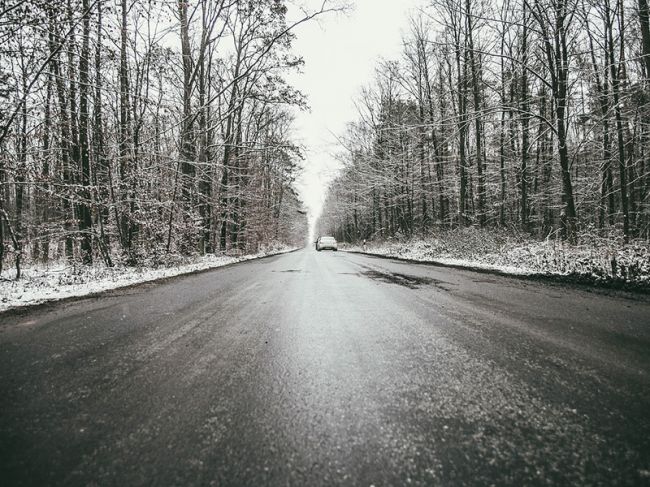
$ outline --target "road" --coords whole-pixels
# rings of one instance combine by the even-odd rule
[[[401,262],[354,254],[305,250],[88,298],[0,316],[0,477],[2,485],[306,485],[650,485],[650,302],[647,297],[616,295],[475,272]]]

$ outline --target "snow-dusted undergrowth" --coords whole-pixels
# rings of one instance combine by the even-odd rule
[[[382,242],[369,242],[364,250],[368,253],[420,261],[435,262],[448,265],[456,265],[493,270],[512,274],[525,275],[535,274],[569,276],[592,282],[615,282],[650,288],[650,253],[646,242],[641,241],[624,244],[620,239],[607,239],[583,236],[578,245],[570,245],[558,239],[539,241],[500,232],[466,228],[444,232],[434,237],[401,241],[395,239]],[[364,251],[360,246],[348,246],[347,250]]]
[[[69,297],[86,295],[136,284],[222,266],[234,263],[287,252],[296,249],[286,246],[274,245],[265,248],[256,254],[237,256],[216,255],[210,254],[200,257],[176,259],[173,264],[155,267],[127,267],[119,265],[109,268],[101,264],[93,266],[77,265],[65,262],[53,262],[48,265],[35,265],[24,267],[21,280],[15,280],[13,268],[5,270],[0,277],[0,312],[13,308],[37,304]]]

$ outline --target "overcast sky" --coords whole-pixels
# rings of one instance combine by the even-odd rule
[[[356,118],[354,100],[362,87],[371,81],[377,61],[381,58],[391,59],[400,56],[402,35],[406,30],[409,14],[417,6],[422,4],[422,0],[352,0],[353,10],[345,14],[331,14],[319,21],[299,26],[296,31],[297,38],[294,43],[294,53],[304,56],[305,64],[302,74],[289,77],[292,84],[307,95],[311,111],[298,114],[295,126],[295,139],[307,148],[305,173],[297,186],[313,217],[320,211],[327,185],[339,165],[333,155],[341,149],[336,146],[336,135],[343,134],[346,124]]]

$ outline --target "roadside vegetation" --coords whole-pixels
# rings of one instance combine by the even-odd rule
[[[356,245],[366,241],[391,253],[486,262],[539,272],[587,274],[632,282],[647,280],[648,270],[647,248],[650,237],[650,39],[647,1],[513,0],[502,2],[480,2],[472,0],[424,0],[404,38],[402,56],[378,62],[375,77],[357,99],[358,116],[341,138],[343,170],[331,185],[317,231]]]
[[[209,254],[228,255],[254,254],[272,243],[299,245],[307,232],[307,215],[293,185],[299,174],[303,153],[292,137],[293,110],[306,107],[305,96],[287,83],[286,74],[301,67],[303,60],[292,52],[293,28],[318,17],[331,9],[327,0],[314,11],[299,10],[291,19],[284,1],[201,0],[185,2],[79,0],[57,1],[13,1],[0,5],[0,37],[3,47],[0,57],[0,267],[5,279],[19,279],[25,267],[60,265],[74,269],[82,265],[149,267]]]

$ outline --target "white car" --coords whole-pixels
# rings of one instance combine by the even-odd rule
[[[318,239],[316,242],[316,250],[319,251],[323,250],[328,249],[336,251],[338,250],[338,245],[336,239],[333,237],[328,236],[318,237]]]

